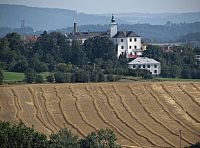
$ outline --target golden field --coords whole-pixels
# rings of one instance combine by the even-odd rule
[[[100,83],[66,84],[42,84],[3,86],[0,87],[0,120],[15,123],[22,121],[25,125],[30,127],[34,126],[34,129],[48,135],[52,133],[56,133],[60,128],[66,127],[78,136],[83,137],[92,131],[102,128],[109,128],[113,130],[118,138],[117,142],[123,145],[132,146],[155,147],[178,147],[180,143],[179,129],[182,133],[181,146],[188,146],[200,140],[200,83],[188,82],[134,82],[130,83],[127,82],[123,83]]]

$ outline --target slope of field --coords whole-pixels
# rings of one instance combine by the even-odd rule
[[[200,83],[186,83],[170,82],[160,83],[144,82],[142,83],[113,83],[69,84],[61,84],[27,85],[5,86],[0,87],[0,120],[15,123],[22,121],[25,125],[30,127],[33,125],[35,129],[48,135],[57,132],[60,128],[65,127],[69,128],[73,133],[82,137],[86,136],[89,132],[97,130],[101,128],[111,128],[116,134],[118,139],[117,142],[123,145],[133,146],[162,147],[178,147],[180,144],[179,130],[182,132],[181,141],[181,146],[188,146],[200,140]]]

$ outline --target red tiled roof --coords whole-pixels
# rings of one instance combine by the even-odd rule
[[[138,55],[133,55],[129,54],[128,57],[129,58],[134,58],[134,59],[140,56]]]

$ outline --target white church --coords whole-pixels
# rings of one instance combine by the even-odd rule
[[[112,17],[110,25],[110,30],[106,32],[78,32],[76,23],[74,23],[74,31],[71,33],[67,35],[70,40],[78,40],[82,42],[83,45],[84,41],[90,38],[98,36],[105,36],[110,38],[116,46],[116,50],[117,56],[118,57],[121,55],[125,55],[126,57],[130,59],[134,59],[142,55],[143,51],[146,50],[146,45],[142,43],[141,37],[132,31],[118,31],[117,26],[118,26],[113,15],[112,16]]]

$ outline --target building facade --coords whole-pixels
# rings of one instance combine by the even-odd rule
[[[134,69],[138,69],[136,68],[142,69],[146,69],[150,71],[152,75],[159,75],[161,72],[161,66],[160,62],[156,61],[156,60],[145,57],[139,57],[135,59],[129,63],[128,62],[128,67]]]
[[[118,58],[120,55],[124,55],[128,58],[132,58],[133,59],[138,57],[142,55],[143,51],[146,50],[146,45],[142,43],[142,41],[141,37],[132,31],[118,31],[117,26],[117,24],[113,15],[112,16],[112,17],[110,25],[110,31],[104,32],[78,32],[77,25],[78,24],[74,23],[74,31],[66,36],[71,40],[69,41],[75,40],[79,40],[83,44],[86,39],[98,36],[102,36],[109,37],[111,41],[112,40],[116,47],[116,53]]]

